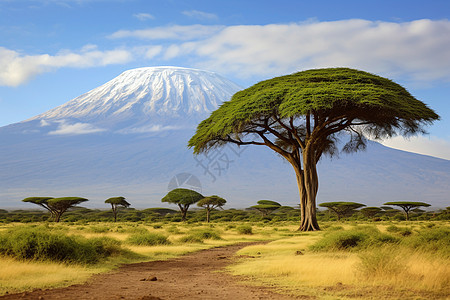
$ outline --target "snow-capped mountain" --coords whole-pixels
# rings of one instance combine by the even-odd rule
[[[42,127],[55,123],[67,125],[76,123],[80,131],[84,129],[88,133],[117,130],[123,133],[152,131],[182,128],[187,126],[195,127],[197,123],[218,107],[220,103],[231,98],[231,96],[243,88],[215,73],[207,71],[177,67],[149,67],[129,70],[124,72],[110,81],[62,105],[25,121],[39,120]]]
[[[187,147],[188,139],[194,134],[196,125],[241,88],[218,74],[200,70],[172,67],[156,67],[129,70],[101,86],[54,109],[22,122],[0,127],[0,207],[30,207],[19,200],[31,196],[78,196],[90,199],[86,206],[104,208],[104,200],[110,197],[123,196],[136,208],[162,206],[161,199],[179,178],[198,178],[204,195],[217,194],[227,199],[227,207],[244,208],[255,204],[260,199],[270,199],[292,207],[300,201],[292,167],[266,147],[250,146],[238,148],[227,146],[196,158]],[[367,151],[331,160],[324,158],[319,165],[320,184],[317,202],[336,201],[353,201],[372,206],[379,206],[388,201],[401,200],[425,201],[439,207],[448,206],[450,174],[450,161],[396,150],[371,142]]]

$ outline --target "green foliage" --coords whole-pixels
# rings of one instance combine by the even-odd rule
[[[383,205],[390,205],[397,206],[401,207],[404,211],[406,216],[406,220],[409,220],[409,213],[411,209],[414,209],[420,207],[427,207],[431,206],[430,204],[422,202],[401,201],[400,201],[397,201],[393,202],[388,202]]]
[[[190,205],[195,203],[199,201],[205,197],[201,195],[201,194],[193,190],[181,188],[178,188],[171,191],[164,197],[163,197],[161,201],[164,202],[176,204],[186,205]]]
[[[359,210],[365,217],[369,218],[373,218],[373,217],[383,211],[382,210],[382,209],[378,207],[365,207]]]
[[[210,229],[203,229],[201,230],[196,230],[191,233],[187,235],[182,237],[179,241],[183,243],[201,243],[206,239],[220,240],[222,239],[218,233]]]
[[[446,258],[450,258],[450,228],[446,227],[440,227],[436,228],[428,228],[420,230],[417,234],[410,235],[402,240],[401,244],[408,247],[412,249],[428,252],[434,253],[441,256]]]
[[[365,206],[366,205],[358,203],[352,202],[327,202],[319,204],[320,207],[325,207],[334,212],[337,214],[339,220],[343,217],[352,215],[355,211],[355,209]]]
[[[188,143],[189,147],[194,147],[194,152],[199,153],[215,146],[219,146],[228,135],[245,132],[251,125],[252,121],[270,116],[276,113],[279,117],[284,118],[303,116],[313,112],[321,112],[325,114],[334,115],[356,116],[360,120],[371,124],[367,129],[367,133],[371,133],[379,138],[385,135],[391,135],[395,129],[402,129],[404,134],[410,134],[420,130],[421,123],[430,123],[440,117],[423,103],[415,98],[404,88],[388,79],[365,72],[346,68],[330,68],[304,71],[263,81],[235,94],[230,101],[224,103],[205,120],[200,123],[195,134]]]
[[[202,199],[197,202],[197,206],[202,207],[208,208],[211,207],[211,209],[215,209],[215,208],[224,206],[226,204],[226,200],[216,195],[212,195],[214,196],[209,196]]]
[[[366,249],[372,247],[383,246],[381,245],[397,243],[399,239],[387,234],[383,234],[376,227],[358,227],[354,229],[342,231],[333,231],[325,234],[323,238],[311,246],[309,247],[313,251],[337,251],[344,250],[348,251]]]
[[[253,234],[252,227],[252,226],[246,224],[244,225],[243,225],[236,227],[237,232],[240,234],[250,235]]]
[[[69,236],[63,233],[53,232],[49,229],[41,226],[42,227],[17,227],[0,234],[0,254],[24,260],[54,261],[66,263],[71,263],[90,264],[99,262],[103,258],[122,252],[120,242],[109,238],[86,239],[78,236]]]
[[[170,242],[166,236],[159,233],[153,233],[146,231],[148,232],[142,233],[137,233],[130,235],[126,241],[129,244],[141,246],[165,245],[170,244]]]
[[[259,211],[264,215],[262,216],[266,216],[272,212],[281,208],[282,207],[280,203],[274,201],[268,200],[259,200],[257,205],[251,206],[251,208],[253,208]]]
[[[126,201],[124,197],[113,197],[106,200],[105,199],[105,203],[109,203],[110,204],[124,206],[122,207],[127,207],[131,205],[131,204]]]
[[[398,274],[406,270],[406,267],[401,258],[398,252],[394,251],[391,247],[379,247],[381,248],[372,249],[369,251],[362,252],[359,256],[360,262],[358,266],[358,270],[366,277],[370,278],[377,277],[389,276]]]

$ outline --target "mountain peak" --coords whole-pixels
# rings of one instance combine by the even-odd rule
[[[195,69],[169,66],[147,67],[128,70],[106,83],[62,105],[28,120],[40,120],[49,121],[73,119],[91,124],[113,126],[126,123],[128,128],[132,124],[139,124],[139,126],[171,126],[177,123],[196,122],[205,117],[223,102],[229,100],[233,94],[242,88],[238,85],[213,72]]]

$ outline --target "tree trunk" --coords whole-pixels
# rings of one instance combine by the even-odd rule
[[[110,204],[112,205],[112,209],[114,217],[114,222],[118,221],[117,220],[117,206],[113,205],[115,204]]]
[[[190,205],[184,205],[178,204],[179,208],[180,208],[180,212],[182,217],[182,221],[186,221],[186,217],[189,206]]]
[[[210,210],[208,209],[206,209],[207,215],[207,223],[210,223]]]
[[[315,159],[305,151],[303,158],[303,171],[300,166],[300,163],[293,165],[296,173],[297,182],[299,190],[300,198],[301,224],[298,230],[301,231],[313,231],[320,230],[316,216],[316,198],[318,190],[318,179]]]
[[[60,220],[60,216],[61,218],[62,213],[56,212],[55,213],[55,222],[59,222]]]

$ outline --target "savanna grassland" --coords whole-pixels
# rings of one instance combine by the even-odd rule
[[[381,220],[377,222],[359,220],[333,221],[321,221],[322,230],[314,232],[298,232],[298,222],[256,218],[252,220],[200,222],[156,221],[126,221],[118,222],[70,221],[58,223],[46,222],[5,222],[0,225],[0,295],[32,290],[66,286],[86,281],[90,276],[117,268],[121,264],[168,259],[199,250],[251,241],[266,241],[262,244],[247,246],[235,254],[239,259],[225,270],[247,284],[269,287],[281,293],[315,299],[444,299],[450,297],[450,224],[448,220],[417,220],[411,221]]]

